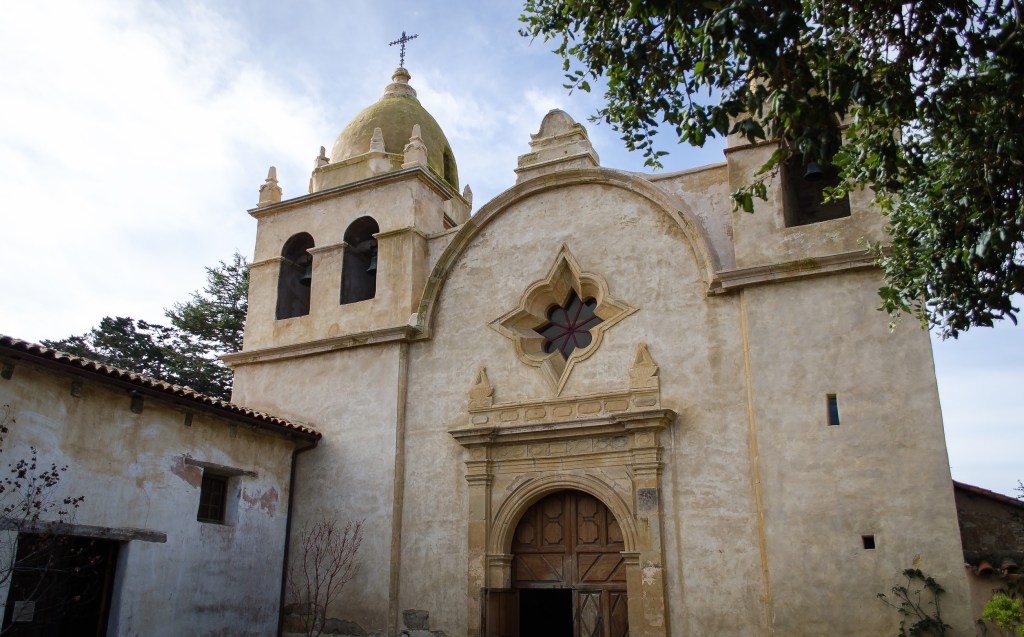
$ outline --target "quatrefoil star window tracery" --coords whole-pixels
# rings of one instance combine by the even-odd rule
[[[576,348],[586,348],[592,341],[591,329],[603,321],[594,313],[597,303],[592,297],[582,301],[574,289],[567,300],[551,308],[548,313],[548,323],[535,330],[545,338],[544,351],[548,353],[558,351],[566,360]]]
[[[493,328],[513,342],[516,354],[522,362],[541,369],[557,395],[561,392],[574,366],[594,354],[602,341],[604,332],[635,311],[635,308],[611,296],[606,283],[600,275],[584,272],[567,247],[563,245],[546,277],[528,287],[520,299],[519,306],[491,323]]]

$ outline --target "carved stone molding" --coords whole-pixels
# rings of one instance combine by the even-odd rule
[[[661,409],[659,372],[646,343],[639,343],[625,390],[560,398],[504,403],[494,403],[494,388],[489,382],[485,368],[479,368],[474,384],[469,391],[468,407],[470,427],[451,429],[450,434],[466,446],[500,439],[526,441],[540,438],[561,438],[578,435],[581,429],[586,429],[593,436],[599,429],[608,432],[633,428],[629,423],[664,418],[668,411]]]
[[[480,368],[468,393],[469,424],[452,429],[448,432],[465,448],[469,511],[467,542],[469,561],[467,588],[468,636],[481,636],[481,589],[510,587],[512,581],[512,535],[524,511],[544,495],[566,489],[583,491],[602,501],[619,523],[624,539],[630,634],[641,637],[665,637],[667,631],[661,524],[662,432],[675,421],[676,412],[661,407],[659,370],[645,344],[640,343],[623,390],[590,395],[504,403],[494,402],[495,391],[484,368]]]
[[[610,293],[606,282],[600,275],[583,271],[567,247],[563,245],[546,277],[530,285],[520,299],[519,306],[493,321],[491,327],[512,341],[517,357],[528,366],[540,367],[556,394],[560,394],[574,366],[594,354],[600,345],[604,332],[634,312],[635,308],[613,297]],[[588,346],[577,348],[566,358],[558,351],[544,352],[544,338],[536,330],[548,322],[548,312],[553,306],[564,304],[570,295],[573,291],[581,299],[595,299],[594,314],[602,321],[588,331],[592,339]]]

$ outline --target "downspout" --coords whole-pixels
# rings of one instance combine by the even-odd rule
[[[295,499],[295,485],[297,469],[297,456],[318,446],[319,438],[308,445],[292,451],[291,461],[285,534],[283,552],[283,557],[279,603],[277,636],[283,636],[284,610],[286,603],[287,582],[289,569],[289,556],[291,532],[293,513],[293,506]]]

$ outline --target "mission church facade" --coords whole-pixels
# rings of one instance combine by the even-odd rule
[[[864,242],[884,240],[884,221],[862,190],[828,205],[800,171],[781,171],[753,215],[732,213],[729,193],[748,182],[774,148],[731,140],[723,163],[654,177],[602,167],[583,127],[562,111],[549,112],[518,162],[516,184],[474,211],[470,188],[460,190],[457,162],[444,133],[418,100],[407,70],[398,68],[380,100],[359,113],[317,160],[308,194],[284,200],[272,170],[260,192],[244,349],[225,358],[235,373],[233,402],[315,427],[324,439],[297,460],[292,529],[329,517],[365,521],[359,573],[327,614],[370,632],[426,631],[425,621],[403,627],[404,610],[427,611],[430,629],[450,635],[755,636],[883,635],[897,632],[898,616],[874,598],[900,581],[902,569],[918,565],[947,589],[942,615],[960,635],[971,632],[960,542],[928,334],[908,320],[891,332],[876,300],[880,279]]]
[[[945,587],[941,611],[956,636],[975,634],[928,334],[908,321],[891,331],[876,299],[881,279],[864,241],[885,241],[884,222],[862,190],[839,202],[821,203],[822,180],[799,164],[780,171],[753,215],[732,213],[729,193],[747,183],[775,147],[730,140],[723,163],[656,177],[602,167],[584,128],[558,109],[547,114],[518,162],[516,184],[476,210],[443,131],[418,100],[407,70],[398,68],[381,99],[358,114],[317,159],[307,194],[284,200],[272,168],[252,213],[258,223],[243,350],[224,359],[235,370],[232,402],[0,335],[0,438],[7,460],[39,457],[39,467],[64,466],[54,497],[85,497],[73,514],[12,517],[7,491],[0,523],[0,596],[5,626],[30,635],[271,635],[277,633],[286,564],[299,560],[302,529],[323,519],[364,520],[358,573],[327,611],[330,634],[501,637],[882,636],[898,633],[899,616],[875,598],[902,581],[903,568],[918,567]],[[101,551],[81,574],[73,613],[57,618],[36,595],[38,576],[11,567],[50,533],[67,539],[73,549]],[[987,548],[973,557],[980,573],[1000,564]]]

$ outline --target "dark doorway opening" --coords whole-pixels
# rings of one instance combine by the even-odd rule
[[[572,589],[523,589],[519,591],[520,609],[519,619],[520,635],[534,637],[573,637],[572,596]]]
[[[80,635],[84,637],[103,637],[106,632],[119,544],[115,541],[56,535],[20,534],[3,623],[4,633],[21,637],[58,637],[68,635]]]

